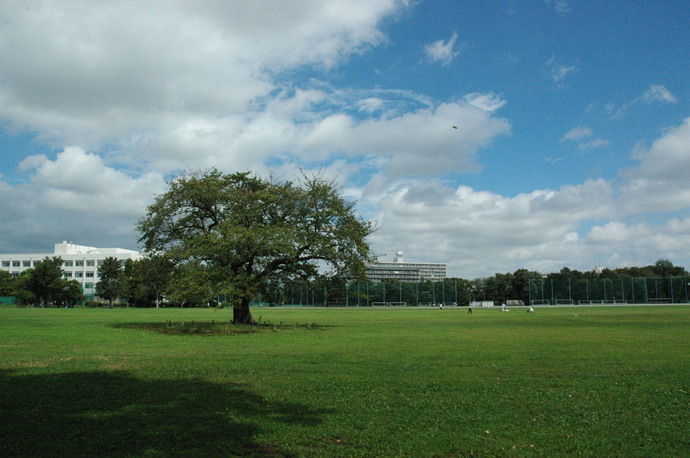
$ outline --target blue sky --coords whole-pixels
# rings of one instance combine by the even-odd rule
[[[346,196],[357,201],[360,213],[380,227],[369,239],[375,252],[388,262],[399,249],[408,261],[448,263],[449,275],[474,278],[524,267],[546,273],[565,267],[580,269],[652,264],[662,258],[690,268],[690,3],[684,1],[602,2],[568,0],[476,1],[341,0],[153,2],[72,1],[63,4],[0,2],[0,238],[0,252],[49,252],[62,239],[83,245],[138,248],[134,226],[156,194],[165,191],[165,178],[181,170],[215,167],[228,172],[245,169],[292,179],[300,169],[320,170],[338,182]]]

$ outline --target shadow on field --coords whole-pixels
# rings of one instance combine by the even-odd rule
[[[0,456],[111,456],[154,455],[225,456],[240,455],[263,456],[287,456],[274,446],[257,443],[255,439],[269,423],[285,423],[309,426],[319,423],[321,413],[304,405],[269,401],[241,386],[229,384],[219,384],[196,380],[163,380],[143,381],[123,372],[80,372],[32,375],[13,375],[11,371],[0,371],[0,423],[4,437],[0,443]]]
[[[166,334],[179,335],[193,335],[216,336],[239,335],[274,332],[315,331],[324,331],[336,327],[333,325],[318,325],[314,323],[272,323],[266,322],[252,325],[236,324],[229,322],[219,322],[189,321],[187,322],[142,322],[120,323],[113,324],[112,327],[120,329],[134,329]]]

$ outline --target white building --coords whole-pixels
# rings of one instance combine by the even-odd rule
[[[436,263],[404,263],[403,252],[398,250],[393,262],[380,262],[372,264],[367,267],[366,274],[369,279],[373,281],[394,280],[409,282],[432,281],[442,281],[447,278],[446,271],[446,264]]]
[[[143,256],[137,251],[118,248],[98,248],[77,245],[65,241],[55,245],[53,253],[24,254],[0,254],[0,269],[9,272],[16,278],[23,271],[33,268],[35,264],[45,259],[60,256],[63,261],[62,269],[64,278],[78,281],[86,297],[94,295],[94,288],[99,279],[98,274],[98,267],[106,258],[111,257],[118,259],[123,264],[128,259],[137,260]]]

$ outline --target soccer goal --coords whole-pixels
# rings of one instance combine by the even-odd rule
[[[407,303],[403,301],[404,302],[389,302],[388,305],[393,306],[406,306],[407,304]]]
[[[555,305],[572,305],[574,304],[572,299],[556,299],[555,303],[557,304]]]
[[[549,305],[550,303],[551,302],[547,299],[534,299],[536,300],[531,300],[530,305]]]
[[[382,306],[380,307],[386,306],[389,304],[386,302],[372,302],[371,305],[375,307],[378,306]]]

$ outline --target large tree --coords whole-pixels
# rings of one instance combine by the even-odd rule
[[[365,263],[371,260],[366,238],[372,231],[372,225],[355,215],[355,204],[343,198],[333,183],[320,176],[303,178],[300,182],[280,181],[265,179],[249,173],[224,174],[215,169],[179,175],[171,181],[167,192],[158,196],[148,208],[146,217],[139,221],[138,229],[147,252],[164,253],[178,264],[197,263],[204,266],[206,273],[216,287],[215,294],[232,296],[234,301],[233,321],[237,323],[253,323],[249,307],[251,298],[259,293],[266,281],[286,282],[295,278],[312,278],[327,269],[328,274],[351,278],[363,277]]]
[[[27,290],[30,291],[39,302],[41,306],[49,305],[60,293],[65,285],[61,282],[63,274],[61,267],[63,263],[62,257],[54,257],[50,258],[46,257],[41,261],[35,264],[33,268],[25,272],[26,277],[24,284]]]
[[[165,296],[169,291],[172,280],[172,275],[174,266],[168,258],[155,254],[147,254],[147,256],[139,260],[127,260],[124,269],[124,274],[127,292],[130,302],[136,305],[146,305],[155,304],[155,308],[159,308],[162,301]]]
[[[106,257],[98,268],[99,281],[96,285],[96,294],[100,297],[109,301],[109,306],[112,307],[115,300],[126,293],[126,286],[123,268],[119,260],[114,257]]]

